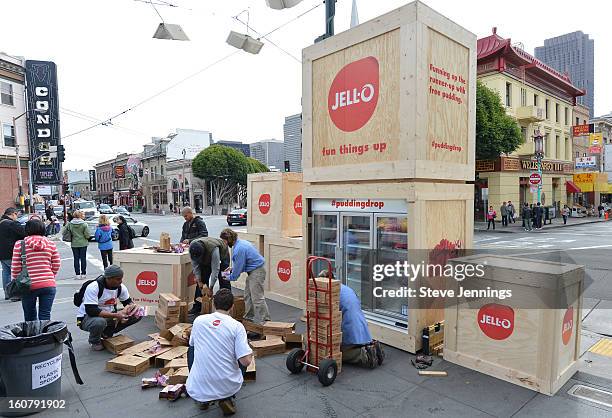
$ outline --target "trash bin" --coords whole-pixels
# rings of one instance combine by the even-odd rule
[[[64,344],[68,346],[71,365],[77,384],[83,384],[76,368],[76,362],[72,346],[72,339],[67,327],[66,323],[58,321],[30,321],[0,327],[0,400],[0,416],[23,416],[42,410],[51,408],[45,405],[39,404],[28,405],[24,408],[9,404],[10,400],[29,399],[50,401],[60,399],[63,348]]]

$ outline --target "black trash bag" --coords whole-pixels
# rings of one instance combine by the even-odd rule
[[[76,360],[72,344],[72,338],[65,322],[48,320],[41,321],[28,321],[15,324],[7,325],[0,327],[0,355],[13,355],[18,353],[25,348],[57,343],[64,344],[68,347],[71,366],[75,379],[78,384],[83,384],[76,365]]]

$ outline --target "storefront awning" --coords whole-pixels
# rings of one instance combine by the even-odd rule
[[[581,190],[574,182],[570,181],[566,181],[566,189],[567,193],[581,193]]]

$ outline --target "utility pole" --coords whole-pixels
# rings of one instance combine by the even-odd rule
[[[15,145],[16,155],[16,162],[18,183],[18,187],[19,205],[24,207],[23,184],[23,179],[21,167],[20,156],[20,150],[17,133],[17,129],[16,122],[19,118],[25,114],[25,113],[17,117],[13,117],[13,125]],[[31,177],[30,180],[31,183]]]
[[[324,2],[326,6],[326,31],[324,35],[322,35],[315,40],[315,44],[316,43],[333,36],[334,34],[334,26],[335,8],[335,4],[337,0],[325,0]]]
[[[183,159],[182,164],[182,188],[181,186],[182,192],[182,199],[181,197],[182,203],[181,201],[182,206],[184,206],[185,198],[185,165],[186,153],[186,149],[183,149],[182,152]]]

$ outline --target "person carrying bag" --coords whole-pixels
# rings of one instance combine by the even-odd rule
[[[7,293],[10,298],[20,298],[28,295],[30,291],[31,281],[27,267],[26,260],[26,255],[25,242],[23,239],[21,242],[21,263],[22,267],[20,272],[17,277],[8,284],[6,289]]]

